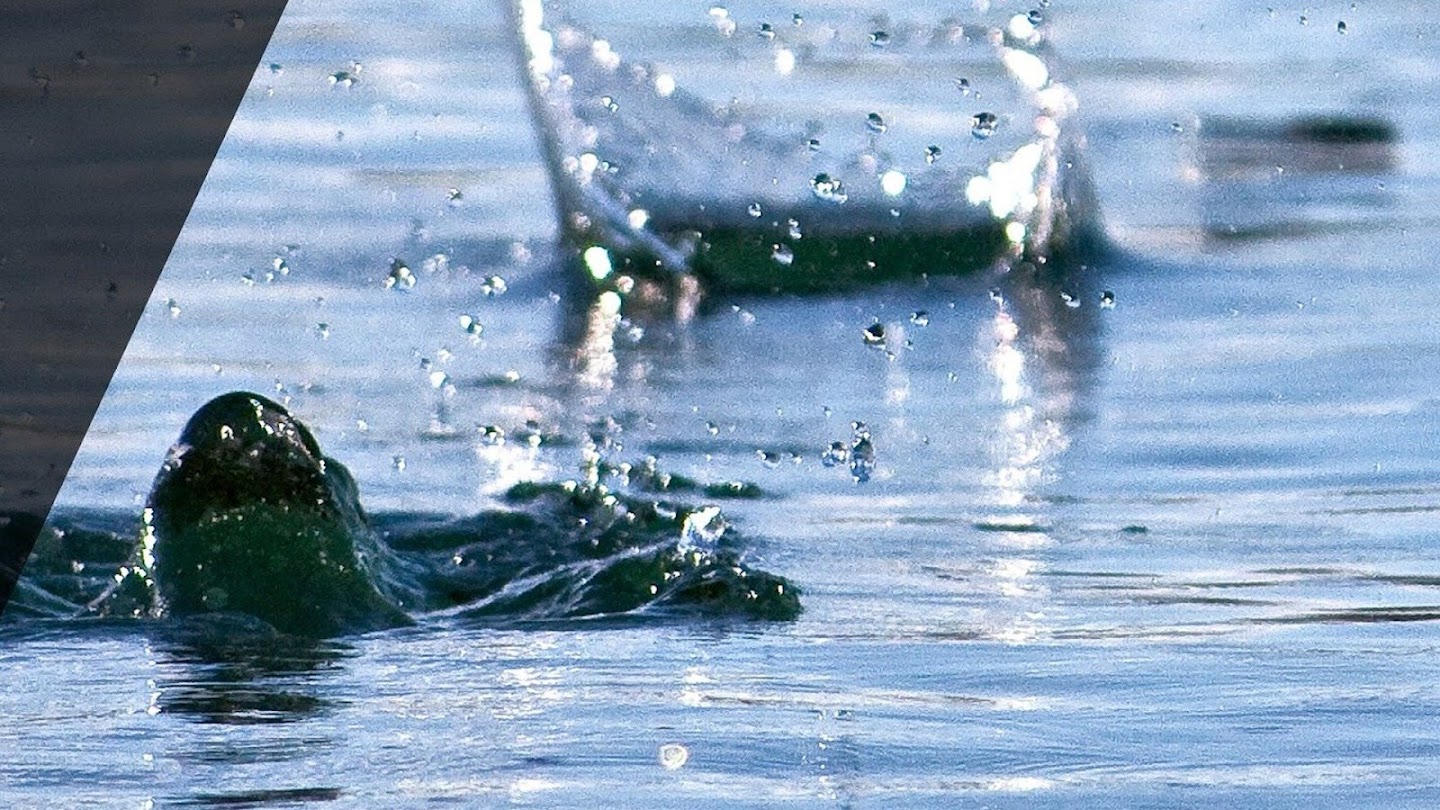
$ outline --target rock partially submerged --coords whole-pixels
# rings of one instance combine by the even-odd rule
[[[69,616],[182,617],[193,625],[225,633],[258,628],[297,636],[326,637],[406,625],[434,610],[469,621],[497,624],[549,623],[640,616],[695,616],[788,620],[800,614],[799,591],[783,578],[749,566],[740,536],[727,528],[716,507],[694,507],[653,498],[641,479],[636,496],[611,492],[599,483],[523,483],[507,494],[506,508],[459,519],[418,516],[370,516],[362,509],[354,479],[340,462],[324,456],[310,431],[279,404],[256,394],[237,392],[217,397],[194,414],[157,475],[134,547],[134,530],[113,515],[87,516],[53,526],[43,534],[11,615],[58,618]]]

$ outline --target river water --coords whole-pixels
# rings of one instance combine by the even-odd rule
[[[1432,545],[1440,502],[1440,337],[1435,312],[1440,154],[1433,100],[1440,91],[1440,25],[1414,2],[1274,4],[1056,1],[1044,10],[1089,135],[1089,155],[1114,251],[1093,267],[1114,306],[1089,295],[1045,314],[1017,309],[985,279],[940,280],[825,297],[717,300],[693,322],[633,322],[602,334],[589,329],[555,258],[553,207],[498,6],[292,0],[61,495],[59,514],[134,516],[185,418],[213,394],[247,388],[283,401],[354,474],[370,512],[478,513],[512,483],[577,477],[586,433],[604,432],[614,461],[644,459],[702,482],[752,481],[765,497],[723,503],[752,544],[749,559],[799,585],[805,612],[793,623],[682,621],[506,628],[424,616],[416,627],[326,641],[202,651],[128,622],[25,622],[4,630],[0,772],[9,806],[288,806],[301,804],[585,807],[1436,806],[1440,742],[1440,556]],[[1383,117],[1397,134],[1335,171],[1283,127],[1314,112]],[[865,483],[821,457],[859,421],[871,432],[877,466]],[[705,3],[644,34],[673,49],[716,28]],[[790,8],[733,4],[740,38]],[[937,20],[958,10],[918,4],[884,24]],[[629,29],[650,24],[640,7],[615,4],[604,16]],[[413,268],[414,288],[386,289],[394,258]],[[870,18],[860,5],[827,3],[806,12]],[[886,345],[870,346],[862,331],[879,322]],[[1248,132],[1250,147],[1205,133]]]

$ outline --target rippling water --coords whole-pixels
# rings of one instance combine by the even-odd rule
[[[1435,256],[1440,164],[1432,99],[1440,88],[1435,22],[1409,2],[1282,5],[1055,2],[1046,11],[1081,105],[1105,216],[1119,250],[1097,268],[1114,308],[1091,296],[1045,311],[992,299],[986,280],[933,281],[828,299],[727,299],[690,324],[638,323],[599,333],[577,317],[548,245],[554,216],[497,7],[292,1],[62,494],[60,513],[133,518],[184,419],[210,395],[245,387],[282,399],[355,474],[370,511],[476,513],[513,482],[578,476],[580,436],[601,429],[616,461],[645,458],[703,482],[754,481],[768,497],[724,504],[760,563],[804,588],[804,614],[793,624],[689,622],[513,631],[438,617],[404,629],[306,645],[203,644],[118,622],[28,622],[4,630],[0,772],[15,806],[281,805],[305,803],[614,806],[1435,806],[1440,559],[1430,545],[1440,502]],[[1276,134],[1294,117],[1317,112],[1383,116],[1399,133],[1389,161],[1339,172],[1302,171],[1305,146]],[[859,420],[872,432],[877,468],[865,484],[820,459]],[[1204,135],[1237,120],[1260,146],[1233,177],[1205,171],[1205,159],[1243,149]],[[712,28],[702,3],[655,30],[669,50]],[[784,9],[732,5],[742,36]],[[399,256],[419,279],[407,293],[381,285]],[[613,9],[617,25],[646,26],[638,6]],[[885,324],[886,346],[867,346],[862,329]],[[484,324],[477,342],[460,327],[461,314]],[[928,6],[903,12],[923,20],[953,13]],[[481,425],[505,430],[504,444],[482,441]],[[359,79],[347,89],[326,80],[343,69]]]

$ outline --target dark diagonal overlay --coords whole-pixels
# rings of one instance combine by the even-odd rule
[[[6,602],[233,117],[285,5],[284,0],[3,0],[0,4],[0,611]]]

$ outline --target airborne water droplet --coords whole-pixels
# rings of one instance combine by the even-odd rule
[[[876,322],[867,327],[861,332],[866,345],[875,346],[883,344],[886,336],[886,332],[883,324]]]
[[[402,259],[394,258],[391,263],[390,272],[383,284],[385,289],[407,290],[415,287],[416,279],[408,265]]]
[[[958,77],[953,80],[954,85],[960,92],[962,96],[970,95],[971,90],[971,83],[968,78]]]
[[[888,127],[883,117],[877,113],[873,112],[868,115],[866,124],[868,129],[877,133],[882,133],[886,131]]]
[[[981,112],[973,116],[972,121],[972,134],[975,138],[983,140],[989,138],[994,132],[998,124],[998,116],[990,112]]]
[[[848,198],[841,181],[826,173],[816,174],[812,181],[812,190],[815,196],[822,201],[834,203],[844,203]]]
[[[940,147],[936,145],[932,145],[927,147],[926,147],[924,155],[927,164],[933,164],[941,155],[942,151]]]
[[[787,267],[792,265],[795,257],[793,251],[788,245],[780,244],[774,244],[771,257],[777,264]]]
[[[852,440],[849,452],[849,463],[851,475],[857,483],[863,483],[869,480],[875,466],[875,453],[869,430],[864,422],[852,422]]]
[[[1113,291],[1106,290],[1102,292],[1100,303],[1101,308],[1108,309],[1113,309],[1115,306],[1115,297]]]
[[[1337,23],[1337,32],[1342,35],[1347,33],[1348,29],[1346,22],[1342,20]]]
[[[930,321],[930,317],[928,312],[924,310],[920,310],[912,313],[910,317],[910,322],[918,326],[924,327],[928,325]]]
[[[775,39],[775,32],[773,26],[767,22],[765,23],[761,23],[758,34],[762,39],[771,40]]]
[[[178,318],[181,313],[181,309],[176,300],[172,298],[168,298],[165,303],[168,312],[171,318]]]
[[[883,30],[878,30],[870,33],[870,43],[876,47],[884,47],[890,44],[891,40],[890,34]]]
[[[754,202],[749,205],[747,209],[749,216],[756,218],[761,217],[763,212],[759,202]]]

